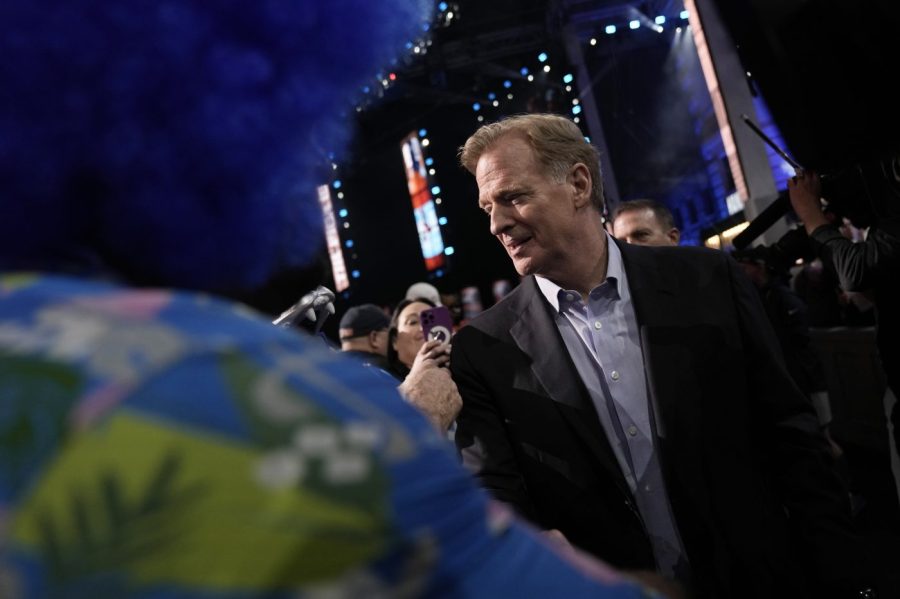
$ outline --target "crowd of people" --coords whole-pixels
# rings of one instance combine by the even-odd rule
[[[261,284],[280,269],[309,261],[317,249],[320,212],[296,190],[314,190],[322,135],[339,145],[350,133],[333,108],[379,66],[387,64],[428,18],[430,2],[338,0],[328,3],[84,2],[67,7],[12,0],[0,6],[0,90],[17,101],[0,107],[0,597],[182,598],[397,597],[738,598],[877,597],[882,572],[874,570],[852,520],[849,497],[807,388],[800,385],[764,303],[771,279],[755,287],[736,261],[721,251],[678,246],[679,232],[665,207],[648,199],[620,205],[607,227],[598,152],[570,119],[550,114],[525,114],[482,126],[460,147],[460,162],[478,184],[477,202],[522,280],[500,302],[467,322],[451,339],[426,337],[421,320],[442,301],[434,286],[415,283],[389,314],[375,304],[354,305],[340,316],[340,353],[295,330],[281,328],[228,298]],[[818,218],[816,176],[802,173],[791,184],[796,211],[847,289],[875,288],[881,354],[896,390],[894,320],[884,315],[896,298],[896,237],[876,227],[863,244],[850,245]]]

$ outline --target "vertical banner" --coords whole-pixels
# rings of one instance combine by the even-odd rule
[[[340,241],[338,229],[331,198],[331,188],[327,185],[321,185],[317,188],[319,204],[322,209],[326,244],[334,279],[335,291],[339,293],[347,289],[350,285]]]
[[[421,143],[417,135],[414,131],[402,141],[402,152],[404,161],[409,193],[413,208],[415,220],[425,264],[428,271],[433,271],[445,265],[444,247],[435,206],[428,184],[427,175]]]

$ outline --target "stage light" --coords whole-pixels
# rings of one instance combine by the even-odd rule
[[[482,115],[478,115],[477,117],[477,121],[479,122],[483,122],[484,119]]]
[[[487,98],[492,101],[496,99],[496,94],[493,92],[489,92]]]
[[[349,239],[345,241],[345,247],[349,249],[354,247],[354,241],[351,239]]]
[[[445,248],[444,253],[449,256],[454,254],[455,253],[455,249],[451,246],[449,246]]]
[[[439,195],[441,191],[441,188],[438,186],[433,186],[431,189],[431,193],[435,196]]]
[[[439,225],[444,226],[446,225],[448,221],[446,217],[443,216],[438,219]]]
[[[575,105],[572,109],[572,114],[577,115],[581,113],[582,109],[583,108],[579,105]]]
[[[499,102],[498,100],[494,100],[492,103],[492,104],[494,107],[498,107],[499,106]]]
[[[343,228],[348,229],[350,228],[350,223],[345,221],[343,224]]]
[[[605,28],[605,33],[610,35],[616,33],[617,29],[615,25],[607,25]]]
[[[433,168],[432,168],[428,170],[429,175],[433,176],[436,174],[436,170]]]
[[[388,79],[391,81],[395,81],[397,77],[395,73],[391,72],[392,73],[389,73]]]
[[[543,63],[544,62],[548,59],[548,56],[546,52],[541,52],[538,56],[538,58],[539,62]]]
[[[478,102],[476,102],[472,104],[472,107],[473,111],[479,111],[481,108],[481,104]]]
[[[430,140],[427,138],[423,138],[422,140],[421,138],[421,143],[422,147],[428,147],[430,144]]]
[[[341,209],[339,212],[339,216],[342,218],[346,218],[348,215],[348,210],[346,209]]]
[[[629,23],[629,28],[633,30],[638,29],[640,26],[640,21],[638,20],[631,20]]]
[[[448,3],[443,1],[438,4],[438,7],[441,12],[448,10]]]
[[[361,274],[359,270],[354,270],[351,272],[351,276],[355,279],[361,278],[360,277]]]
[[[580,123],[580,118],[578,117],[574,117],[573,120],[573,122],[577,124]]]
[[[573,75],[569,73],[563,76],[563,82],[567,84],[571,83],[574,79]]]
[[[344,198],[344,194],[343,192],[339,192],[338,191],[337,196],[339,199],[343,199]]]
[[[337,179],[332,183],[332,187],[337,190],[341,188],[342,184],[341,180]]]
[[[432,157],[427,157],[425,160],[425,165],[428,166],[432,166],[434,161]]]
[[[515,96],[511,93],[507,94],[507,100],[512,100],[514,97]]]
[[[543,67],[543,71],[546,73],[550,72],[551,68],[550,65],[546,65]]]
[[[418,132],[418,136],[421,138],[423,138],[427,136],[427,131],[425,128],[421,128]]]
[[[592,46],[596,46],[597,42],[597,39],[595,38],[591,38],[590,41],[590,45]]]
[[[575,105],[576,105],[580,104],[580,100],[577,98],[576,98],[572,100],[572,104]]]
[[[528,75],[529,71],[530,70],[526,67],[522,67],[520,70],[520,74],[523,76],[524,76]]]
[[[513,83],[509,80],[505,80],[503,83],[503,87],[507,89],[511,88],[512,84]]]
[[[688,20],[689,16],[689,11],[687,10],[682,10],[679,16],[683,20]]]
[[[663,25],[666,21],[666,17],[662,15],[658,16],[654,19],[655,24],[659,25]]]
[[[530,82],[533,82],[534,80],[534,76],[530,74],[527,76],[527,80]]]
[[[570,85],[565,86],[565,92],[571,92],[572,90],[572,86]]]

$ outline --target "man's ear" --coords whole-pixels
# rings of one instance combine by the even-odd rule
[[[667,234],[667,235],[673,245],[678,245],[680,240],[680,231],[676,228],[672,227]]]
[[[577,163],[571,167],[567,180],[567,183],[572,186],[574,205],[579,209],[586,205],[591,205],[592,182],[590,172],[587,166],[582,163]]]
[[[380,331],[371,331],[367,336],[369,347],[373,348],[377,347],[377,336]]]

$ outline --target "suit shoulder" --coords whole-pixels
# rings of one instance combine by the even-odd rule
[[[496,335],[507,330],[519,316],[523,307],[529,300],[534,291],[532,277],[527,277],[513,290],[497,303],[471,320],[460,332],[470,327],[490,335]]]

